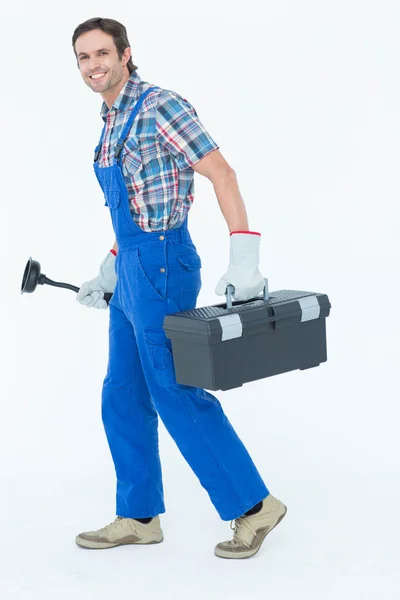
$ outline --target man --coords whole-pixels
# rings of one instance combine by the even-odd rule
[[[109,361],[102,392],[102,417],[117,476],[116,520],[101,529],[78,534],[76,544],[86,548],[108,548],[123,544],[149,544],[161,542],[163,538],[159,515],[165,512],[160,460],[158,450],[158,415],[209,496],[221,519],[235,522],[233,539],[216,545],[215,555],[226,558],[247,558],[257,553],[265,537],[286,514],[286,506],[270,494],[247,451],[228,420],[217,398],[202,389],[178,384],[175,379],[171,345],[163,330],[164,315],[194,308],[201,285],[201,261],[187,227],[187,217],[194,196],[193,179],[195,171],[211,181],[230,232],[230,261],[228,269],[218,283],[216,293],[223,296],[229,283],[234,285],[234,300],[248,300],[263,291],[264,280],[258,268],[260,233],[249,231],[246,212],[234,173],[221,154],[217,145],[205,129],[191,104],[176,93],[142,81],[133,62],[125,27],[115,20],[96,18],[79,25],[74,32],[72,42],[80,73],[86,85],[103,97],[101,113],[104,123],[101,139],[95,151],[94,169],[109,209],[116,241],[101,264],[98,275],[81,286],[76,300],[87,307],[108,308],[103,293],[112,293],[109,308]]]

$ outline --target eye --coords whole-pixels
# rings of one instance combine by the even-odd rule
[[[98,53],[101,55],[103,54],[107,55],[109,53],[106,51],[102,51]],[[87,58],[87,56],[82,56],[78,59],[81,61]]]

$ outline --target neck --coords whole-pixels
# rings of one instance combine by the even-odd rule
[[[109,109],[110,109],[112,105],[118,96],[120,92],[129,78],[130,76],[129,70],[125,67],[123,76],[121,80],[111,88],[105,91],[101,94],[104,101]],[[125,72],[126,69],[126,74]]]

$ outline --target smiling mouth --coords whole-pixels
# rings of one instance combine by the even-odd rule
[[[91,75],[90,78],[95,81],[102,79],[105,75],[105,73],[99,73],[97,74]]]

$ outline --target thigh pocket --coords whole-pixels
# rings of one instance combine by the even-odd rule
[[[150,363],[153,368],[154,377],[159,385],[164,386],[176,383],[171,341],[166,336],[162,326],[150,326],[145,328],[144,335],[150,359]]]

